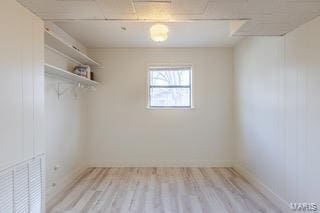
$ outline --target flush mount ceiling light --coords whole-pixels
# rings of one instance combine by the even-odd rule
[[[162,42],[166,41],[168,37],[168,33],[169,31],[168,27],[162,24],[157,24],[153,25],[150,29],[150,35],[153,41],[158,42]]]

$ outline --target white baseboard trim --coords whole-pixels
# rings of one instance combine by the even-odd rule
[[[50,185],[46,187],[46,203],[49,207],[54,203],[56,198],[62,193],[66,190],[66,188],[72,185],[77,181],[77,180],[83,173],[88,168],[87,165],[82,165],[82,166],[74,170],[69,173],[63,178],[61,178],[61,180],[56,182],[56,186],[54,187],[50,186]]]
[[[233,168],[240,174],[245,178],[255,187],[272,202],[278,206],[283,212],[292,212],[292,211],[289,207],[289,203],[275,193],[259,179],[245,168],[239,165],[234,165]]]
[[[103,162],[91,162],[87,165],[90,167],[232,167],[233,163],[231,162],[221,162],[201,161],[147,161],[135,162],[129,161],[131,162],[121,161],[107,161]]]

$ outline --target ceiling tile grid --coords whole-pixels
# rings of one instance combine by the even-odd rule
[[[283,35],[298,26],[315,17],[320,15],[320,0],[17,0],[22,4],[46,20],[86,20],[90,19],[107,20],[134,20],[185,21],[197,19],[210,20],[223,20],[248,19],[247,23],[238,30],[234,35]]]

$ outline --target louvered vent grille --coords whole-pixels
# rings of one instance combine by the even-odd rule
[[[40,209],[41,211],[41,204],[42,198],[41,194],[42,182],[41,163],[41,161],[34,161],[29,164],[29,174],[30,194],[30,210],[32,213],[35,212],[39,212]]]
[[[24,213],[28,212],[28,206],[29,202],[28,199],[29,195],[28,188],[29,188],[28,184],[29,180],[28,175],[28,165],[22,165],[24,166],[20,166],[15,170],[14,177],[14,196],[15,212],[20,213]]]
[[[13,171],[4,171],[6,172],[2,172],[0,176],[0,204],[1,208],[0,209],[0,213],[4,213],[13,212]]]
[[[0,213],[41,213],[43,208],[43,190],[42,161],[43,163],[42,157],[38,157],[31,160],[5,170],[0,172]]]

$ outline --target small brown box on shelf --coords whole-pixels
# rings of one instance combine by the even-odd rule
[[[90,80],[93,80],[94,82],[94,73],[92,72],[90,72]]]

